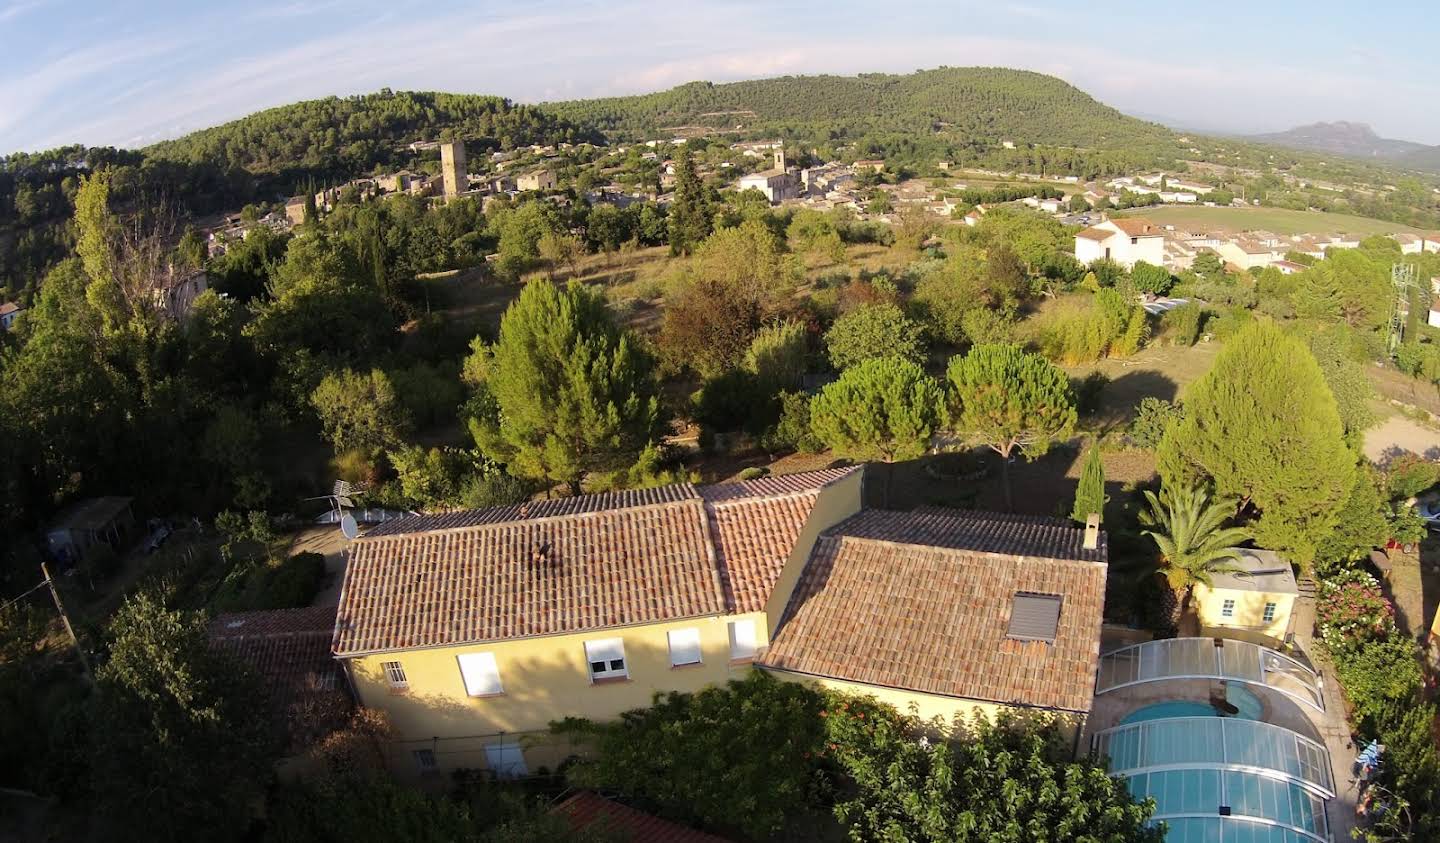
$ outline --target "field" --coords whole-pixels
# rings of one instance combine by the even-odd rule
[[[1271,208],[1198,207],[1170,206],[1142,209],[1130,213],[1161,224],[1170,224],[1180,228],[1236,233],[1247,230],[1262,229],[1283,235],[1298,234],[1347,233],[1363,236],[1401,232],[1419,232],[1415,228],[1401,224],[1341,214]]]

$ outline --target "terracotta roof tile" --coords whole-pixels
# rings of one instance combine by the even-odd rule
[[[769,648],[759,661],[762,666],[874,685],[970,699],[1083,712],[1091,708],[1106,576],[1104,545],[1097,551],[1082,550],[1083,530],[1055,520],[933,509],[910,513],[865,511],[828,531],[817,544]],[[1061,596],[1062,602],[1055,642],[1013,640],[1006,636],[1016,592]]]
[[[292,746],[298,748],[309,740],[342,725],[349,713],[350,703],[339,665],[332,656],[330,647],[336,619],[336,606],[220,614],[210,623],[208,631],[212,647],[229,653],[253,668],[262,680],[273,717],[290,735]]]
[[[1115,218],[1109,221],[1126,234],[1133,237],[1140,236],[1162,236],[1162,230],[1149,220],[1137,217]]]
[[[335,654],[347,655],[581,631],[762,608],[821,488],[856,469],[836,469],[705,488],[702,492],[687,484],[634,492],[584,496],[519,506],[407,519],[383,525],[352,544],[333,645]]]
[[[1077,233],[1078,237],[1099,241],[1103,241],[1115,235],[1115,232],[1104,229],[1090,227]]]
[[[563,816],[575,832],[598,832],[607,839],[611,837],[631,843],[728,843],[725,839],[654,816],[603,797],[591,791],[578,791],[551,809],[553,813]]]

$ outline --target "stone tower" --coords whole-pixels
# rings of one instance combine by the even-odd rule
[[[442,144],[440,148],[442,164],[443,192],[445,197],[450,198],[469,189],[465,146],[461,140]]]
[[[774,169],[784,172],[787,168],[787,162],[782,142],[774,147]]]

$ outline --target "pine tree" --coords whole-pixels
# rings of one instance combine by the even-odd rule
[[[710,203],[696,169],[688,143],[683,145],[676,163],[676,189],[669,215],[669,230],[671,255],[689,255],[711,232],[712,222]]]
[[[574,282],[562,290],[549,282],[530,282],[503,316],[498,342],[477,352],[487,357],[483,365],[467,366],[467,371],[484,372],[481,385],[494,412],[489,418],[471,419],[471,430],[484,454],[504,463],[514,476],[564,483],[576,494],[586,474],[628,468],[658,432],[659,408],[653,362],[628,334],[617,327],[606,308],[603,295]]]
[[[1069,433],[1077,419],[1075,400],[1066,375],[1041,356],[1025,352],[1018,345],[976,345],[966,356],[951,358],[947,372],[952,391],[951,427],[958,433],[976,438],[997,452],[1002,460],[1002,477],[1007,508],[1013,508],[1009,478],[1009,459],[1018,451],[1031,459],[1044,454],[1055,440]]]
[[[1099,443],[1095,442],[1087,451],[1085,461],[1082,467],[1071,516],[1074,521],[1084,524],[1091,513],[1103,517],[1103,511],[1107,498],[1104,489],[1104,474]]]

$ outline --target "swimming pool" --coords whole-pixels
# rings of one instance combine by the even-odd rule
[[[1238,683],[1226,683],[1226,694],[1228,702],[1238,710],[1234,715],[1225,715],[1206,702],[1175,700],[1156,703],[1135,710],[1119,721],[1123,724],[1181,717],[1210,716],[1229,716],[1250,720],[1259,720],[1263,711],[1263,703],[1251,690]]]

